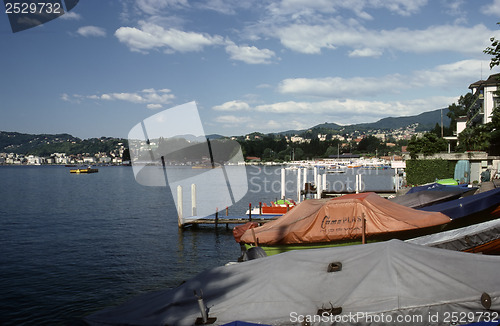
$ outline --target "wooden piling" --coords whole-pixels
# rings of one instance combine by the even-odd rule
[[[196,195],[196,186],[197,185],[193,184],[191,186],[191,192],[192,210],[192,216],[197,216],[197,212]]]
[[[182,228],[183,224],[183,203],[182,190],[182,186],[178,185],[177,188],[177,202],[178,220],[178,227],[181,228]]]
[[[363,216],[362,221],[362,244],[366,244],[366,220]]]

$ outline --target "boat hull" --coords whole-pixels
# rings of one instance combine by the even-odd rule
[[[89,168],[87,169],[74,169],[70,170],[70,173],[79,174],[98,173],[98,169],[95,169]]]

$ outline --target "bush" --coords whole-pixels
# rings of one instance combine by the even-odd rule
[[[408,185],[419,185],[433,182],[437,179],[453,178],[456,162],[439,159],[435,159],[431,160],[406,160],[406,179]]]

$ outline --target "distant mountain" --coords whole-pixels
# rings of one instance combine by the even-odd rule
[[[372,123],[366,123],[347,125],[339,125],[335,123],[328,123],[326,122],[304,130],[293,130],[277,133],[283,135],[303,134],[309,131],[313,134],[333,132],[341,130],[348,133],[355,131],[382,130],[393,130],[406,127],[418,123],[417,131],[427,131],[432,129],[435,127],[436,123],[441,124],[441,110],[443,115],[443,125],[448,127],[450,123],[450,118],[447,117],[448,109],[446,108],[425,112],[414,116],[390,117],[384,118]]]
[[[419,124],[418,130],[430,130],[435,127],[435,123],[441,124],[441,112],[442,110],[443,121],[443,125],[447,127],[450,123],[450,118],[446,115],[448,112],[448,108],[444,108],[426,112],[414,116],[392,117],[384,118],[376,122],[367,124],[358,124],[353,126],[363,127],[373,129],[394,129],[403,128],[412,124],[417,123]]]
[[[0,152],[16,153],[21,154],[28,153],[39,147],[50,144],[54,144],[78,142],[82,140],[67,134],[28,134],[13,132],[0,131]]]
[[[128,142],[124,139],[112,138],[108,137],[92,138],[83,140],[68,134],[27,134],[15,132],[10,132],[0,131],[0,152],[30,155],[47,156],[53,153],[64,153],[71,155],[87,153],[91,155],[101,152],[111,152],[121,145]]]

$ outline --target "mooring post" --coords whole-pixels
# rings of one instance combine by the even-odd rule
[[[218,208],[216,208],[215,217],[215,227],[219,226],[218,225]]]
[[[197,185],[193,184],[191,186],[191,192],[192,210],[192,216],[197,216],[197,212],[196,195],[196,186]]]
[[[286,197],[286,183],[285,168],[281,168],[281,199],[285,199]]]
[[[316,197],[317,199],[321,199],[322,188],[321,183],[321,175],[317,175],[316,186]]]
[[[325,173],[322,175],[323,179],[322,183],[323,191],[328,191],[326,178],[327,174]]]
[[[357,174],[355,176],[355,193],[358,194],[359,192],[359,176],[361,175]]]
[[[249,221],[253,220],[252,219],[252,205],[253,204],[249,203]]]
[[[298,168],[297,173],[297,203],[300,203],[301,199],[301,170],[302,169]]]
[[[313,181],[317,187],[318,184],[317,183],[318,170],[317,166],[314,166],[313,171]]]
[[[183,206],[182,187],[183,186],[179,185],[177,187],[177,202],[178,220],[178,227],[181,228],[183,227]]]
[[[362,244],[366,244],[366,220],[363,216],[362,221]]]
[[[263,215],[262,214],[262,202],[259,202],[259,216]]]
[[[302,185],[302,189],[306,190],[307,178],[307,167],[304,167],[303,170],[303,176]],[[304,199],[305,199],[307,195],[304,191]]]

